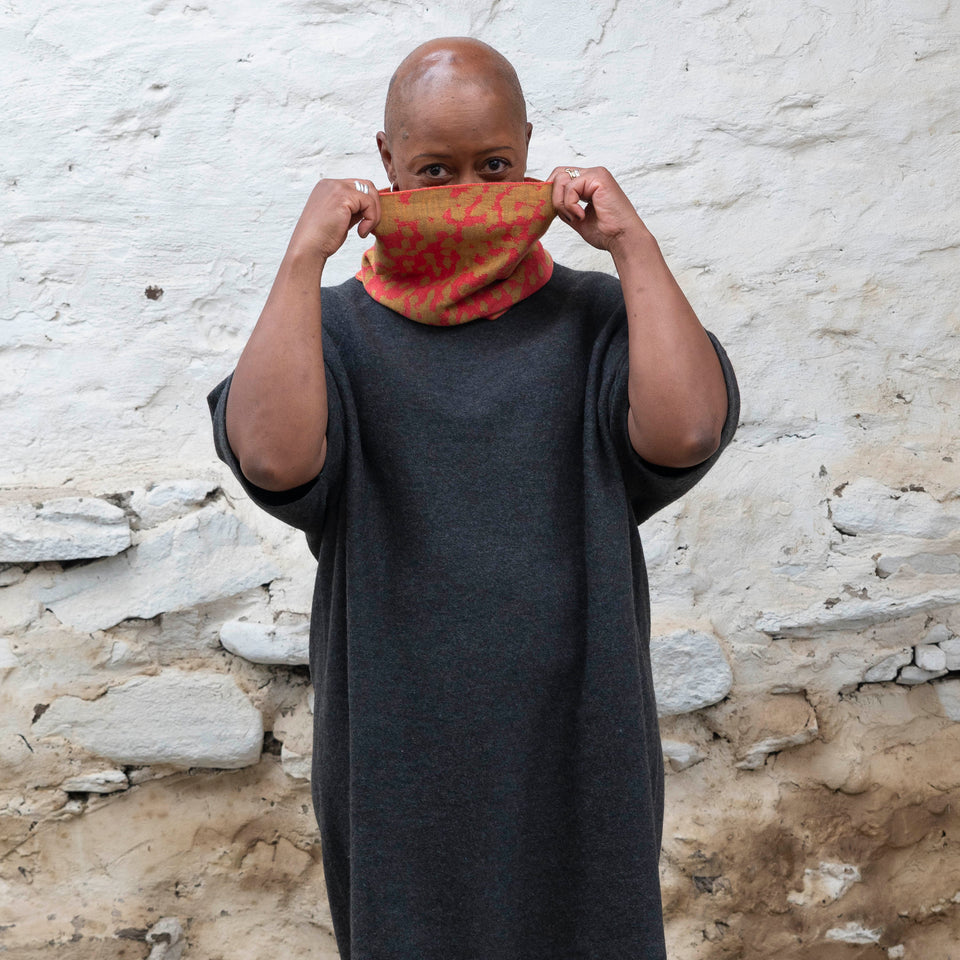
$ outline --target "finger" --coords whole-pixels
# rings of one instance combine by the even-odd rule
[[[558,216],[565,222],[572,225],[573,221],[582,218],[582,211],[576,199],[571,200],[568,194],[568,188],[571,182],[571,173],[576,168],[564,167],[557,167],[551,173],[548,179],[552,184],[551,198]]]
[[[348,190],[352,189],[354,192],[351,196],[351,205],[353,212],[350,226],[356,225],[358,234],[362,238],[366,238],[379,222],[381,214],[379,196],[376,186],[370,180],[359,180],[345,181]]]
[[[564,168],[557,167],[553,170],[547,179],[552,185],[551,199],[555,208],[562,219],[567,219],[562,209],[563,197],[564,181],[561,179],[564,173]]]
[[[573,180],[568,177],[567,181],[562,188],[562,195],[561,206],[569,219],[582,221],[586,215],[581,203],[584,198],[583,194],[584,182],[581,176]]]

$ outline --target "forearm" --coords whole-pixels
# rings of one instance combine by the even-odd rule
[[[326,453],[327,399],[321,332],[320,278],[325,260],[313,253],[299,253],[292,244],[282,262],[263,311],[238,362],[229,391],[226,413],[227,436],[247,479],[270,491],[289,489],[311,480],[322,468]]]
[[[645,460],[668,467],[688,467],[704,461],[718,448],[727,410],[726,388],[720,363],[710,340],[667,265],[653,236],[641,225],[611,249],[622,286],[628,318],[629,338],[629,435],[634,448]]]

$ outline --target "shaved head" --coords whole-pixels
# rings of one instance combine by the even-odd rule
[[[404,129],[415,105],[427,98],[462,98],[466,87],[472,86],[488,93],[495,93],[502,96],[519,123],[526,123],[526,106],[517,74],[508,60],[492,47],[476,39],[465,37],[436,38],[417,47],[400,64],[390,81],[385,108],[384,131],[389,140],[404,136]]]

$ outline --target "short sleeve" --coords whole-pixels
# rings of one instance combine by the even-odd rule
[[[313,480],[290,490],[276,492],[263,489],[250,482],[243,474],[238,460],[229,443],[226,430],[226,406],[232,375],[220,383],[207,397],[213,424],[214,442],[217,454],[229,467],[251,500],[268,513],[285,523],[307,532],[311,548],[324,525],[327,512],[338,496],[344,461],[344,440],[342,403],[335,379],[327,367],[328,420],[326,457],[322,470]]]
[[[621,463],[626,487],[638,524],[683,495],[699,482],[717,461],[735,433],[739,417],[739,390],[732,366],[723,348],[713,334],[708,333],[721,365],[726,386],[727,400],[727,415],[722,429],[720,445],[711,457],[699,464],[685,468],[671,468],[650,463],[636,453],[629,438],[628,425],[629,404],[628,391],[628,356],[625,323],[612,342],[606,356],[600,410]]]

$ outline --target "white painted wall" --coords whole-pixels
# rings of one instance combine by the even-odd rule
[[[291,945],[314,950],[325,924],[322,896],[311,815],[302,811],[310,709],[302,669],[254,664],[220,646],[220,626],[243,619],[265,626],[241,644],[298,643],[309,602],[310,561],[300,539],[251,509],[213,455],[204,394],[231,369],[256,318],[302,203],[319,176],[361,176],[384,182],[374,144],[387,77],[410,48],[433,35],[474,34],[498,47],[517,65],[534,125],[530,173],[543,176],[559,163],[604,164],[618,176],[662,246],[702,320],[724,341],[742,382],[743,424],[723,463],[692,496],[646,524],[663,696],[687,710],[663,719],[671,767],[663,881],[671,941],[676,957],[719,957],[761,942],[788,958],[800,929],[814,958],[826,943],[868,937],[908,957],[935,957],[945,929],[960,929],[957,838],[927,842],[951,818],[941,800],[960,800],[960,511],[957,271],[960,264],[960,8],[949,0],[827,0],[774,6],[751,0],[600,1],[468,0],[457,11],[430,3],[214,0],[8,0],[0,5],[0,398],[5,426],[0,488],[0,808],[3,812],[0,899],[14,905],[5,938],[25,956],[90,957],[91,943],[72,941],[74,916],[103,951],[144,947],[115,931],[151,926],[164,912],[183,921],[188,955],[213,958],[232,941],[255,953],[282,924]],[[226,696],[235,724],[153,757],[95,739],[115,715],[134,740],[153,694],[182,671],[194,674],[202,705]],[[112,870],[95,850],[150,842],[152,818],[172,805],[183,813],[168,858]],[[284,748],[233,774],[182,773],[186,765],[234,767],[250,761],[251,705]],[[611,267],[558,222],[545,241],[558,260],[577,267]],[[885,874],[904,847],[915,846],[927,882],[898,885]],[[353,274],[365,244],[354,237],[328,270],[331,282]],[[79,873],[97,888],[83,905],[73,891]],[[798,893],[828,886],[843,903]],[[816,811],[848,824],[845,830],[814,822]],[[263,819],[259,795],[286,811]],[[79,550],[95,563],[61,569]],[[250,899],[244,883],[276,893]],[[178,739],[176,717],[158,740]]]

